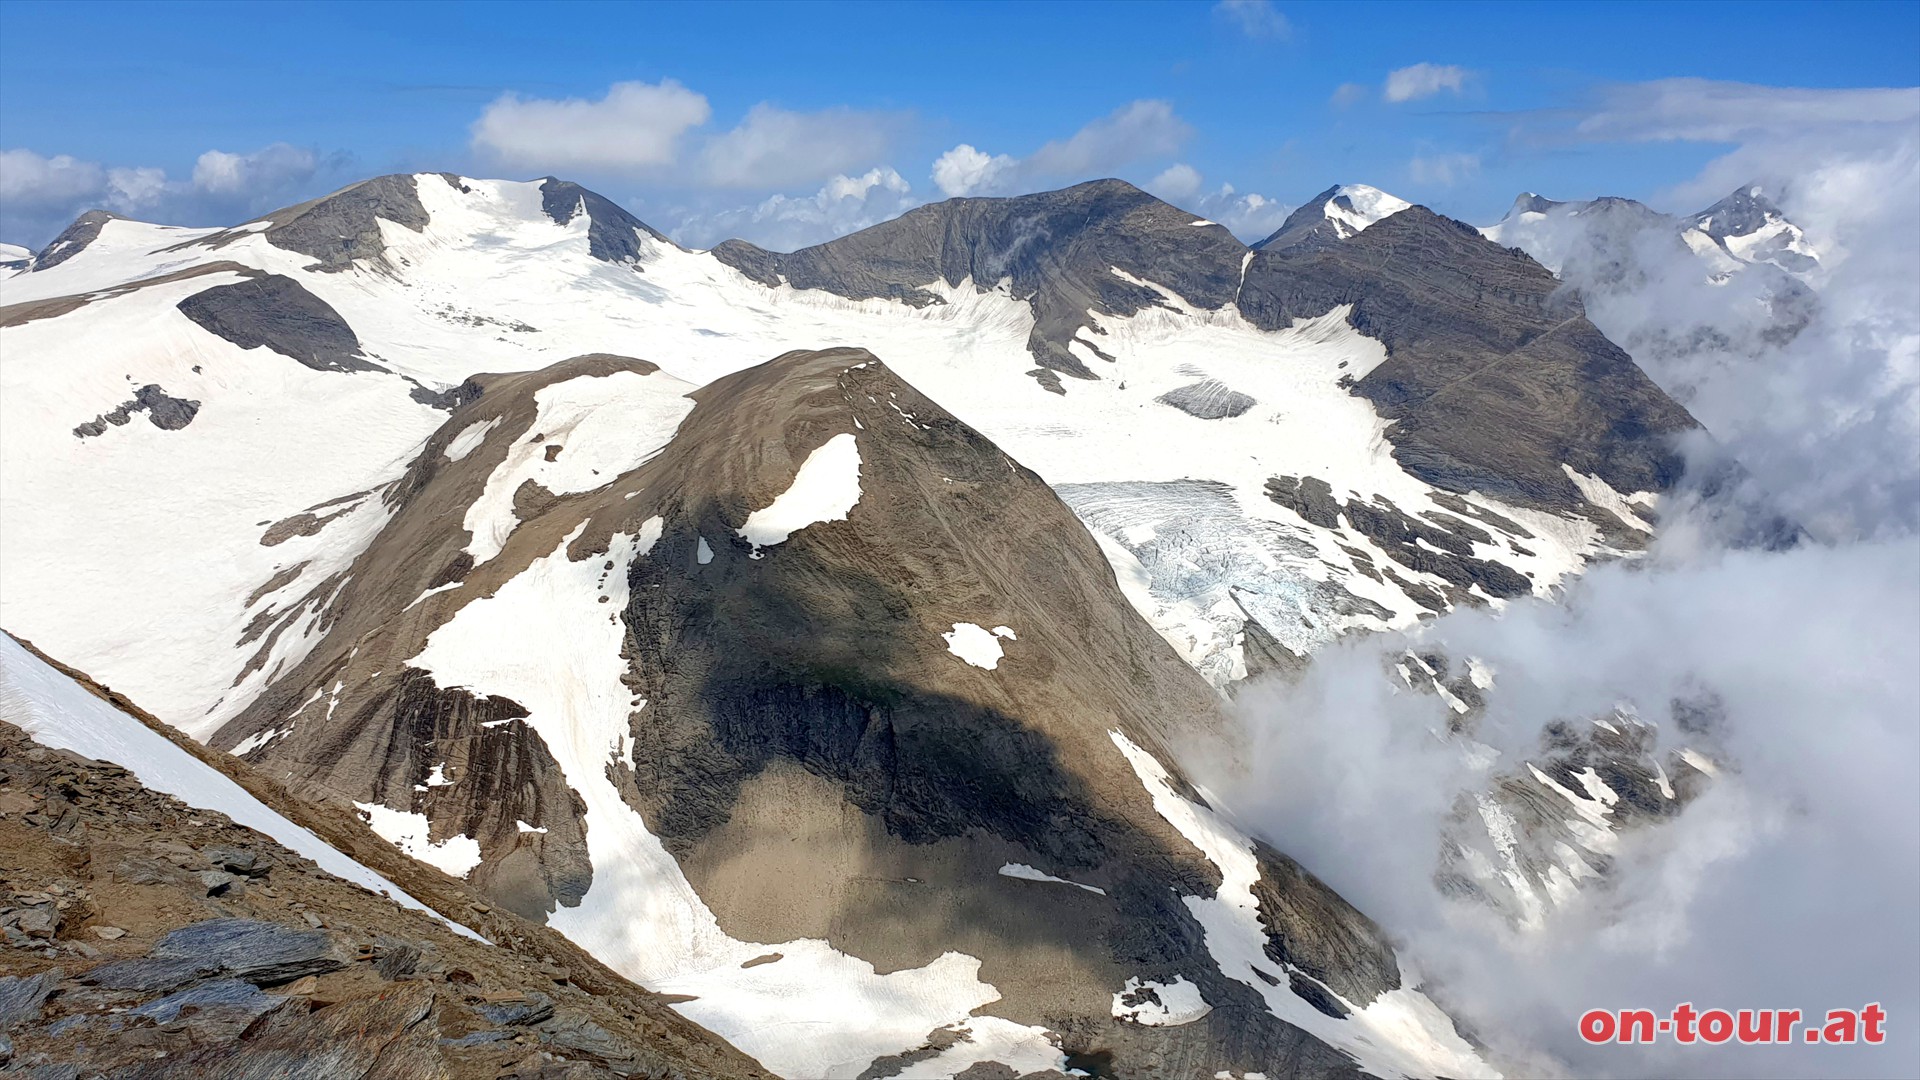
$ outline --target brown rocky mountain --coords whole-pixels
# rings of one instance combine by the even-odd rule
[[[569,444],[542,440],[535,397],[568,380],[662,377],[646,362],[587,356],[527,377],[482,377],[480,399],[456,411],[389,498],[397,509],[325,612],[331,631],[302,664],[211,741],[333,805],[378,804],[426,818],[432,844],[477,840],[481,860],[466,876],[499,903],[532,918],[642,899],[594,893],[636,888],[613,872],[593,833],[612,828],[591,789],[605,787],[661,841],[723,932],[777,955],[782,941],[817,940],[886,969],[921,969],[954,950],[979,959],[979,978],[999,991],[984,1013],[1057,1034],[1064,1053],[1169,1075],[1207,1076],[1285,1058],[1305,1074],[1345,1074],[1346,1060],[1272,1014],[1254,988],[1224,975],[1180,896],[1217,892],[1222,872],[1159,811],[1115,734],[1171,763],[1170,743],[1210,735],[1218,700],[1129,607],[1097,547],[1045,483],[861,350],[792,353],[703,387],[670,444],[648,463],[581,497],[557,497],[530,482],[515,495],[516,524],[499,555],[475,567],[454,517],[514,446],[539,442],[564,461]],[[1263,850],[1260,892],[1272,974],[1335,1016],[1400,986],[1394,955],[1371,924],[1281,854]],[[461,660],[470,673],[506,668],[553,625],[516,583],[571,573],[585,587],[574,617],[610,622],[612,713],[553,715],[553,699],[528,700],[430,670],[441,651],[477,643],[489,654]],[[755,510],[774,504],[823,445],[849,436],[857,447],[857,500],[841,520],[818,521],[761,548],[740,534]],[[1116,1019],[1113,996],[1129,980],[1195,986],[1211,1011],[1191,1024],[1155,1027]],[[552,743],[603,720],[614,722],[595,761]],[[489,430],[481,447],[453,463],[442,448],[478,424]],[[957,656],[966,627],[991,643],[992,667]],[[491,606],[490,634],[470,640],[460,626]],[[1001,871],[1027,867],[1074,884],[1038,882]]]

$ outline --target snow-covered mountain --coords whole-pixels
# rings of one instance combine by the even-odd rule
[[[1707,277],[1718,282],[1753,266],[1770,267],[1798,277],[1818,269],[1821,259],[1800,228],[1788,220],[1757,185],[1735,191],[1702,212],[1681,219],[1662,214],[1634,200],[1612,197],[1564,203],[1523,192],[1500,221],[1480,231],[1494,242],[1523,249],[1554,272],[1603,283],[1616,282],[1631,272],[1631,264],[1652,256],[1647,246],[1675,241],[1699,258]]]
[[[1252,245],[1255,250],[1290,250],[1330,244],[1353,236],[1385,218],[1408,208],[1413,204],[1368,185],[1352,184],[1329,188],[1295,210],[1275,233]]]
[[[784,1075],[933,1075],[981,1061],[1062,1069],[1096,1048],[1179,1075],[1252,1072],[1283,1058],[1305,1073],[1481,1075],[1489,1069],[1403,972],[1376,928],[1301,868],[1247,835],[1180,776],[1169,747],[1216,737],[1219,693],[1254,671],[1293,666],[1342,633],[1409,626],[1431,612],[1554,592],[1590,561],[1634,556],[1680,471],[1669,437],[1695,427],[1533,259],[1371,188],[1334,188],[1259,247],[1116,180],[1012,199],[956,199],[803,252],[687,251],[597,195],[561,181],[507,182],[428,174],[379,178],[230,229],[176,229],[89,213],[0,287],[0,623],[111,684],[171,723],[284,777],[315,802],[354,807],[397,846],[558,929],[643,985],[695,996],[678,1007]]]

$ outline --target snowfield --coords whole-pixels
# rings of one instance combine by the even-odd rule
[[[447,415],[412,399],[415,388],[449,389],[476,372],[528,371],[593,351],[650,360],[663,369],[654,376],[572,380],[543,392],[541,432],[564,447],[550,463],[542,446],[516,445],[467,515],[473,555],[484,562],[512,531],[511,494],[527,478],[555,491],[587,491],[658,450],[688,406],[680,394],[802,344],[859,344],[1056,487],[1146,483],[1219,485],[1204,522],[1188,520],[1184,498],[1139,492],[1124,509],[1069,499],[1101,540],[1142,615],[1218,686],[1244,675],[1240,628],[1249,614],[1304,653],[1347,631],[1411,625],[1422,610],[1400,590],[1356,569],[1354,556],[1263,494],[1274,474],[1324,478],[1338,498],[1384,496],[1409,513],[1437,509],[1426,486],[1397,466],[1372,407],[1338,385],[1381,362],[1383,349],[1345,324],[1345,309],[1271,334],[1249,326],[1233,308],[1199,312],[1158,286],[1166,305],[1126,318],[1095,316],[1094,330],[1114,361],[1088,359],[1101,380],[1067,380],[1062,398],[1030,379],[1032,311],[1000,282],[928,283],[943,302],[922,307],[757,284],[710,256],[639,237],[638,267],[592,258],[585,213],[557,226],[542,210],[539,183],[416,177],[430,223],[420,232],[380,220],[386,265],[363,261],[337,273],[308,271],[309,257],[273,246],[258,229],[183,230],[110,220],[90,247],[58,266],[0,281],[0,304],[87,293],[223,261],[290,277],[341,314],[381,372],[316,371],[263,347],[245,351],[195,325],[174,308],[181,299],[240,277],[225,271],[119,293],[58,315],[0,329],[0,509],[12,526],[0,534],[0,620],[118,687],[185,730],[205,738],[310,647],[326,580],[346,567],[385,522],[383,503],[370,497],[317,532],[262,546],[267,525],[396,479]],[[846,511],[857,496],[857,446],[851,432],[780,501],[750,519],[756,545]],[[1537,533],[1531,556],[1479,550],[1531,575],[1541,596],[1603,549],[1592,525],[1469,497]],[[187,427],[164,431],[141,417],[86,440],[71,431],[150,383],[201,406]],[[1204,420],[1155,399],[1207,379],[1257,403],[1237,416]],[[1342,188],[1367,224],[1392,211],[1397,200],[1359,187]],[[265,610],[284,623],[264,657],[244,631]],[[1334,586],[1387,614],[1339,613],[1327,604]],[[461,431],[446,451],[457,460],[477,450],[486,432]],[[296,578],[265,597],[254,590],[294,566]],[[1384,554],[1357,536],[1346,545],[1384,563]],[[125,581],[166,582],[166,588],[125,589]]]

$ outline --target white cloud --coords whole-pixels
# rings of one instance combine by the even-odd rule
[[[1228,182],[1211,191],[1204,191],[1204,176],[1186,163],[1178,163],[1165,170],[1146,185],[1148,192],[1224,226],[1247,243],[1263,239],[1277,230],[1295,207],[1255,193],[1240,193]]]
[[[1451,717],[1433,696],[1395,692],[1383,674],[1404,638],[1351,638],[1317,655],[1297,684],[1246,688],[1237,700],[1248,738],[1232,776],[1197,762],[1196,779],[1401,940],[1442,1002],[1523,1075],[1912,1076],[1920,1045],[1911,1026],[1878,1047],[1722,1046],[1706,1056],[1666,1040],[1630,1054],[1581,1042],[1571,1020],[1594,1005],[1626,1001],[1662,1011],[1684,1001],[1823,1010],[1879,1000],[1891,1016],[1920,1010],[1920,816],[1913,812],[1920,771],[1920,435],[1920,173],[1920,92],[1774,90],[1684,80],[1609,89],[1589,110],[1525,118],[1522,135],[1587,141],[1736,140],[1739,145],[1675,190],[1688,211],[1758,179],[1823,250],[1809,322],[1788,341],[1766,341],[1753,291],[1768,269],[1755,266],[1717,287],[1664,225],[1630,248],[1636,272],[1622,285],[1570,271],[1593,320],[1693,411],[1771,500],[1817,537],[1780,551],[1728,546],[1729,503],[1694,492],[1662,502],[1662,534],[1646,560],[1593,568],[1555,604],[1522,600],[1499,612],[1459,610],[1415,630],[1418,648],[1482,660],[1498,675],[1474,736],[1494,749],[1503,773],[1546,757],[1549,721],[1579,722],[1627,702],[1656,726],[1657,753],[1696,744],[1728,768],[1675,819],[1626,834],[1607,859],[1611,884],[1549,909],[1539,927],[1524,931],[1441,892],[1433,881],[1446,817],[1460,795],[1485,785],[1444,733]],[[1716,701],[1712,724],[1681,731],[1670,703]],[[1810,942],[1788,966],[1753,942]]]
[[[1481,162],[1478,155],[1469,153],[1438,153],[1416,155],[1408,164],[1408,174],[1415,183],[1443,186],[1450,186],[1473,178],[1478,174]]]
[[[1162,172],[1147,184],[1147,190],[1163,199],[1176,202],[1189,198],[1199,192],[1203,181],[1202,174],[1186,163],[1177,163]]]
[[[46,157],[27,149],[0,150],[0,202],[30,206],[63,205],[79,199],[94,197],[105,188],[105,172],[98,164],[78,160],[68,155]]]
[[[1175,114],[1170,103],[1162,100],[1137,100],[1098,120],[1091,122],[1066,140],[1049,142],[1028,158],[1025,166],[1035,174],[1053,176],[1083,176],[1138,161],[1160,158],[1176,153],[1190,136],[1193,129]]]
[[[1143,98],[1086,125],[1067,139],[1050,141],[1024,159],[986,153],[969,144],[961,144],[941,156],[933,165],[933,179],[948,196],[1011,194],[1044,181],[1090,179],[1109,174],[1123,165],[1173,156],[1190,137],[1192,129],[1175,114],[1169,102]]]
[[[1383,90],[1383,97],[1387,102],[1398,103],[1423,99],[1444,92],[1460,94],[1465,88],[1470,73],[1458,66],[1434,64],[1423,62],[1389,72]]]
[[[193,187],[210,194],[235,195],[264,190],[276,190],[286,185],[304,182],[314,176],[318,163],[316,155],[310,150],[283,143],[276,143],[249,154],[237,154],[216,150],[206,151],[196,162],[192,177]]]
[[[509,91],[487,106],[472,127],[473,148],[506,164],[548,171],[580,170],[631,173],[661,168],[678,162],[682,137],[708,120],[712,111],[706,97],[669,78],[657,84],[634,81],[614,83],[602,99],[524,99]]]
[[[887,151],[894,120],[883,115],[838,108],[809,113],[794,112],[763,103],[753,107],[740,125],[711,139],[702,151],[702,176],[710,185],[765,189],[815,181],[851,169],[859,163],[872,160]]]
[[[1344,83],[1336,89],[1330,100],[1333,105],[1343,108],[1350,106],[1364,100],[1370,95],[1371,91],[1367,85],[1358,83]]]
[[[1617,84],[1603,89],[1591,107],[1578,113],[1571,135],[1578,139],[1592,141],[1643,141],[1770,142],[1788,133],[1809,132],[1836,125],[1851,128],[1863,125],[1911,125],[1920,119],[1920,88],[1882,89],[1810,89],[1773,87],[1691,78],[1677,78],[1630,84]]]
[[[876,167],[860,175],[836,175],[815,193],[808,196],[774,195],[753,206],[721,209],[716,211],[683,213],[673,231],[678,240],[698,247],[708,247],[724,239],[737,237],[773,250],[788,251],[816,244],[893,218],[917,204],[909,183],[892,167]]]
[[[705,129],[713,114],[707,97],[669,78],[656,84],[633,81],[614,83],[600,100],[524,98],[508,92],[487,106],[471,129],[474,151],[505,165],[547,173],[639,177],[668,185],[770,190],[817,182],[883,156],[904,118],[898,115],[839,107],[803,113],[763,102],[752,107],[737,125],[725,130]]]
[[[225,225],[290,202],[321,169],[313,151],[278,142],[245,155],[212,149],[199,156],[190,179],[174,180],[162,168],[151,166],[108,166],[63,155],[47,157],[26,149],[0,150],[0,236],[32,246],[45,243],[81,213],[94,208],[168,224]]]
[[[1612,338],[1623,343],[1654,379],[1683,401],[1717,439],[1798,521],[1823,538],[1920,530],[1920,309],[1913,300],[1920,292],[1920,199],[1920,90],[1817,90],[1763,87],[1685,79],[1604,88],[1589,108],[1521,117],[1515,136],[1537,142],[1735,141],[1738,145],[1662,196],[1681,210],[1696,210],[1749,183],[1761,185],[1821,254],[1809,324],[1786,341],[1762,333],[1766,277],[1749,273],[1723,287],[1706,284],[1697,263],[1658,236],[1633,246],[1639,277],[1617,286],[1603,273],[1568,272],[1588,296],[1588,315]]]
[[[1270,0],[1221,0],[1214,7],[1215,15],[1230,22],[1249,37],[1259,39],[1284,39],[1290,36],[1292,28],[1285,16],[1274,7]]]
[[[941,191],[951,198],[998,191],[1005,179],[1016,170],[1018,164],[1009,154],[989,155],[968,144],[960,144],[942,155],[933,163],[932,178]]]

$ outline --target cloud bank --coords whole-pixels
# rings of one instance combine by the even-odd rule
[[[1668,500],[1661,538],[1644,560],[1594,569],[1557,603],[1517,602],[1499,613],[1456,611],[1406,634],[1346,640],[1321,653],[1297,683],[1249,687],[1236,706],[1249,748],[1239,763],[1189,762],[1254,831],[1305,862],[1400,940],[1436,997],[1485,1040],[1511,1076],[1910,1076],[1920,1072],[1920,1031],[1892,1026],[1884,1047],[1589,1046],[1576,1035],[1576,1018],[1589,1007],[1799,1008],[1811,1014],[1879,1001],[1892,1017],[1920,1014],[1920,721],[1920,297],[1920,141],[1908,92],[1776,91],[1682,80],[1613,90],[1585,114],[1544,119],[1554,137],[1575,140],[1735,140],[1735,147],[1674,191],[1700,205],[1758,177],[1777,177],[1780,204],[1823,252],[1806,321],[1791,336],[1768,335],[1763,266],[1716,285],[1665,224],[1626,241],[1626,273],[1566,272],[1595,321],[1706,423],[1718,446],[1694,446],[1695,477],[1732,453],[1752,482]],[[1624,833],[1607,874],[1528,931],[1434,886],[1449,811],[1499,772],[1546,760],[1549,723],[1585,724],[1624,705],[1655,725],[1661,748],[1707,747],[1721,774],[1673,820]],[[1498,753],[1491,766],[1448,733],[1449,712],[1434,696],[1397,691],[1385,672],[1408,646],[1483,661],[1496,675],[1475,739]],[[1784,551],[1740,545],[1733,496],[1754,490],[1812,534]],[[1675,703],[1712,702],[1712,723],[1684,730]]]
[[[82,212],[97,208],[123,215],[179,223],[227,225],[284,205],[318,177],[341,170],[346,160],[339,156],[324,160],[311,149],[276,143],[247,154],[210,149],[199,156],[189,177],[175,180],[161,167],[108,166],[63,155],[45,156],[24,147],[0,151],[0,237],[34,246],[43,245]]]

